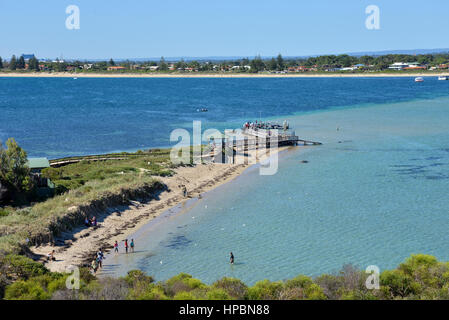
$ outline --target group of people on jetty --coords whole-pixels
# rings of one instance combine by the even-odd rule
[[[102,268],[102,263],[105,258],[104,254],[101,248],[100,248],[98,252],[95,254],[94,258],[91,263],[91,267],[94,274],[98,271],[99,268]],[[135,244],[134,239],[131,239],[131,242],[128,243],[128,239],[124,239],[124,247],[126,255],[129,251],[134,252]],[[118,241],[115,241],[114,246],[114,253],[118,254],[119,252],[119,245]]]
[[[259,129],[267,130],[274,129],[288,130],[289,128],[289,124],[287,120],[284,120],[283,124],[281,125],[277,123],[266,122],[260,121],[258,123],[257,119],[255,122],[249,122],[249,121],[244,124],[243,129],[246,130],[251,129],[256,131]]]

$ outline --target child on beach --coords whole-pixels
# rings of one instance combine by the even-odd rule
[[[130,245],[132,253],[133,251],[134,253],[134,241],[132,238]]]
[[[55,261],[56,259],[54,255],[55,251],[54,249],[52,252],[51,250],[51,252],[47,254],[47,260],[50,261]]]
[[[91,264],[92,268],[94,274],[96,274],[98,267],[97,257],[96,257],[92,260]]]
[[[114,248],[114,252],[117,253],[118,253],[118,243],[119,242],[115,241]]]

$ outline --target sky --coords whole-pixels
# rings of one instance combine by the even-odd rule
[[[0,56],[8,60],[12,54],[34,53],[38,58],[121,59],[128,58],[238,56],[252,57],[256,55],[271,56],[281,53],[285,56],[300,56],[388,50],[449,48],[447,33],[449,26],[448,14],[449,0],[335,0],[191,0],[127,0],[0,0]],[[365,25],[368,15],[365,11],[368,5],[376,5],[379,9],[380,30],[368,30]],[[80,29],[66,29],[66,7],[75,4],[79,9]]]

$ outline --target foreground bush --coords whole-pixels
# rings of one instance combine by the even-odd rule
[[[385,270],[380,274],[380,290],[368,290],[365,284],[368,274],[350,265],[345,266],[336,274],[324,274],[314,279],[303,275],[284,281],[276,281],[262,280],[249,287],[240,280],[226,277],[208,285],[186,273],[182,273],[167,280],[155,283],[153,278],[138,270],[131,270],[126,277],[117,278],[104,278],[98,279],[89,273],[88,269],[81,269],[81,290],[69,290],[64,286],[68,275],[50,272],[41,265],[25,257],[11,255],[0,258],[0,284],[4,288],[4,299],[35,300],[49,299],[94,300],[163,300],[167,299],[186,300],[229,300],[233,299],[246,300],[311,300],[330,299],[334,300],[355,299],[369,300],[374,299],[449,299],[449,263],[440,262],[433,256],[419,254],[413,255],[393,270]]]

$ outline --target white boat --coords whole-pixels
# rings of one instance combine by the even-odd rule
[[[449,76],[440,76],[439,75],[438,80],[449,80]]]
[[[423,77],[417,77],[416,79],[415,77],[415,82],[423,82],[424,81]]]

